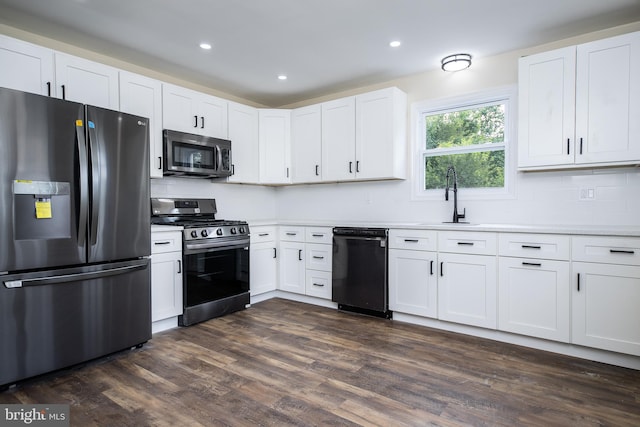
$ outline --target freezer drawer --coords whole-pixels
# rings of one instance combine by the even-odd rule
[[[149,259],[145,259],[62,270],[47,276],[46,272],[0,276],[0,385],[10,384],[20,380],[77,364],[146,342],[151,338],[150,285]]]

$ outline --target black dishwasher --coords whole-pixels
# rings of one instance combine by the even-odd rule
[[[339,309],[361,313],[390,319],[392,314],[388,308],[388,281],[387,277],[388,253],[388,229],[381,228],[343,227],[335,227],[333,231],[332,297],[332,301],[337,302]]]

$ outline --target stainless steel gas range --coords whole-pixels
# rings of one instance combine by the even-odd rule
[[[215,199],[151,198],[152,219],[152,224],[183,226],[183,313],[178,319],[179,326],[187,326],[243,309],[250,303],[249,264],[249,225],[243,221],[221,220],[215,218],[217,211]]]

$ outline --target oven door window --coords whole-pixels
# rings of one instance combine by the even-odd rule
[[[188,307],[240,294],[249,291],[249,250],[242,247],[240,248],[219,250],[187,255],[185,261],[185,300]]]
[[[174,141],[172,145],[173,157],[174,166],[204,170],[215,171],[216,165],[215,147],[202,146]]]

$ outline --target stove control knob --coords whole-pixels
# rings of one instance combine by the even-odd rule
[[[193,230],[190,234],[192,238],[197,238],[198,236],[198,235],[197,231]]]
[[[206,238],[208,235],[208,233],[206,229],[203,229],[201,232],[201,236],[204,238]]]
[[[216,233],[218,236],[222,236],[223,234],[223,230],[220,228],[218,228],[216,232]]]
[[[232,227],[230,230],[231,234],[234,234],[234,236],[237,232],[235,227]]]
[[[242,225],[239,229],[240,234],[244,234],[245,232],[245,230],[243,226]]]

